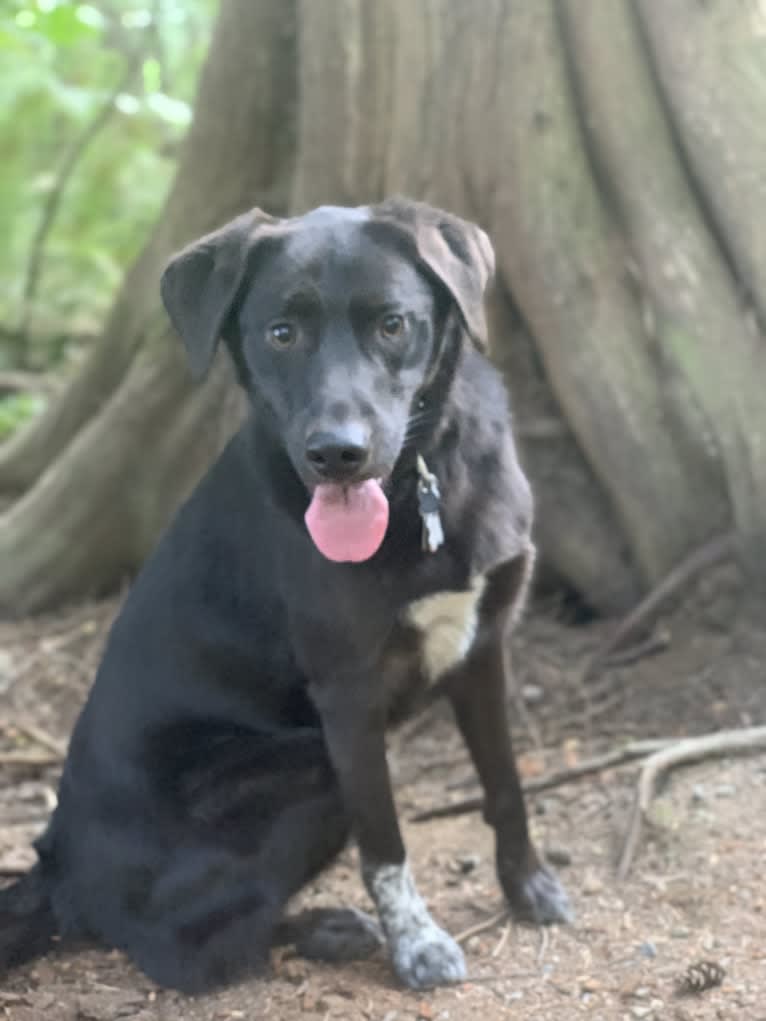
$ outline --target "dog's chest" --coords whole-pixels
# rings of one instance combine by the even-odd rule
[[[410,604],[403,613],[403,621],[418,634],[420,667],[429,685],[438,681],[446,672],[460,663],[469,651],[477,632],[479,606],[485,583],[483,578],[477,578],[468,590],[439,592],[420,599]]]

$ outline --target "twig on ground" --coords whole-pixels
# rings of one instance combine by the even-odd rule
[[[595,700],[591,691],[588,692],[587,712],[589,722],[591,726],[595,720],[610,713],[622,704],[625,694],[623,690],[611,683],[598,688],[595,693],[598,697],[598,701]],[[559,732],[565,732],[574,727],[578,734],[582,733],[584,713],[580,711],[555,718],[556,726]],[[599,733],[603,733],[603,723],[599,728]]]
[[[650,807],[658,781],[668,771],[682,765],[712,757],[730,754],[744,754],[766,749],[766,726],[721,732],[683,739],[652,754],[644,764],[640,773],[634,806],[617,868],[618,879],[625,879],[629,872],[634,858],[640,836],[642,823]]]
[[[30,721],[19,722],[13,721],[5,725],[6,730],[13,730],[29,738],[35,743],[48,750],[59,759],[63,759],[66,755],[67,743],[57,738]]]
[[[414,823],[421,823],[441,818],[446,818],[481,811],[484,806],[484,799],[480,796],[461,800],[452,804],[438,806],[418,812],[409,819]]]
[[[432,702],[423,708],[422,712],[417,715],[412,719],[405,722],[398,729],[396,733],[396,738],[399,744],[405,746],[418,737],[424,732],[429,729],[436,719],[436,710],[438,703]]]
[[[537,962],[538,966],[541,966],[546,955],[549,943],[549,931],[547,927],[542,927],[540,930],[540,945],[537,956]]]
[[[446,769],[450,769],[460,766],[468,765],[470,761],[467,753],[460,753],[456,752],[455,754],[427,759],[418,764],[417,770],[420,775],[431,772]]]
[[[508,919],[509,915],[508,908],[503,910],[476,924],[457,934],[454,938],[457,942],[462,944],[474,936],[494,928],[499,924]]]
[[[478,786],[480,782],[475,770],[469,774],[448,782],[443,787],[448,791],[455,791]]]
[[[586,662],[578,676],[578,685],[583,686],[597,670],[604,666],[609,658],[640,630],[649,626],[666,603],[705,569],[734,554],[738,548],[735,534],[731,532],[715,537],[694,551],[671,571],[617,626],[607,639]]]
[[[0,755],[0,766],[38,768],[45,768],[61,764],[61,757],[49,755],[32,754],[21,752],[2,752]]]
[[[521,971],[504,973],[479,976],[470,976],[467,981],[467,985],[491,984],[522,979],[533,978],[539,978],[539,973],[531,969],[526,971]]]
[[[643,758],[665,749],[674,743],[674,739],[665,738],[634,741],[604,754],[581,762],[572,767],[554,771],[541,777],[533,778],[521,784],[525,793],[535,793],[567,784],[588,775],[629,762],[637,758]],[[449,817],[481,810],[484,804],[483,798],[477,797],[459,801],[452,804],[439,806],[420,812],[412,818],[412,822],[423,822],[437,818]]]
[[[651,635],[643,641],[637,643],[623,650],[614,652],[605,659],[604,665],[610,668],[626,666],[665,650],[670,645],[671,637],[669,632],[664,629]]]
[[[498,942],[493,950],[491,955],[493,959],[498,957],[502,951],[509,937],[511,926],[510,921],[503,927],[499,941]]]

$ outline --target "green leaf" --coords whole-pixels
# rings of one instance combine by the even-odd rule
[[[20,12],[16,15],[15,22],[19,27],[27,29],[35,27],[38,22],[37,16],[33,11],[25,10]]]
[[[90,5],[85,4],[81,4],[76,7],[76,15],[79,21],[88,26],[94,29],[102,29],[106,22],[103,14],[96,8]]]
[[[91,114],[103,101],[104,93],[90,88],[64,84],[58,80],[52,88],[52,97],[56,103],[62,110],[78,118],[84,118]]]
[[[174,125],[185,126],[191,122],[192,110],[189,104],[172,98],[161,92],[157,92],[148,96],[146,102],[148,108],[163,120]]]
[[[121,18],[121,22],[124,27],[131,29],[143,29],[148,27],[152,22],[152,13],[147,9],[139,9],[141,10],[130,11],[123,14]]]
[[[134,116],[139,112],[141,105],[138,99],[133,95],[126,93],[122,93],[115,99],[115,105],[120,112],[128,116]]]
[[[0,441],[6,439],[22,425],[40,413],[46,404],[44,400],[40,395],[24,394],[17,394],[4,398],[0,398]]]
[[[48,13],[38,15],[36,29],[45,36],[57,46],[70,46],[97,35],[97,29],[83,21],[78,15],[76,6],[72,4],[61,4],[53,9]]]
[[[144,89],[147,94],[159,93],[161,89],[161,66],[158,60],[154,58],[148,58],[143,63],[142,70]]]

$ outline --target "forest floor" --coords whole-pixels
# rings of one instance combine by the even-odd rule
[[[5,978],[0,989],[0,1016],[19,1021],[224,1021],[366,1019],[373,1021],[464,1021],[471,1019],[645,1019],[649,1021],[766,1020],[766,756],[712,760],[674,771],[659,793],[628,879],[617,882],[615,864],[634,797],[638,763],[613,768],[528,798],[533,830],[567,885],[578,917],[572,926],[538,930],[496,918],[503,907],[493,873],[491,836],[478,814],[467,814],[416,824],[416,812],[476,794],[472,770],[445,710],[438,708],[391,738],[391,761],[408,849],[419,884],[437,919],[465,944],[470,979],[458,987],[418,994],[397,988],[384,958],[336,968],[302,961],[287,951],[275,952],[270,975],[195,1001],[157,988],[116,953],[54,954]],[[556,606],[535,606],[514,638],[515,675],[522,720],[515,716],[520,767],[527,780],[620,746],[625,740],[687,735],[766,722],[766,628],[762,613],[743,604],[736,572],[723,567],[709,575],[654,628],[665,647],[630,664],[608,666],[589,682],[590,714],[584,711],[576,677],[583,662],[610,632],[607,623],[573,627]],[[61,750],[91,679],[105,634],[118,603],[113,601],[78,607],[65,614],[0,625],[0,874],[8,875],[30,863],[29,840],[39,831],[52,804]],[[368,908],[351,850],[300,898],[305,905],[344,903]],[[726,970],[722,984],[698,995],[678,995],[678,982],[690,965],[711,960]]]

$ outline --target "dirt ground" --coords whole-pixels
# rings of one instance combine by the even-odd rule
[[[397,989],[383,956],[364,963],[335,968],[304,962],[287,951],[275,952],[271,975],[196,1001],[156,988],[116,953],[93,952],[49,957],[6,978],[0,991],[0,1015],[19,1021],[116,1021],[120,1019],[187,1021],[352,1019],[446,1021],[477,1019],[657,1019],[740,1019],[766,1021],[766,756],[708,761],[673,773],[659,795],[628,880],[618,884],[613,870],[632,802],[638,765],[627,765],[529,797],[533,830],[567,885],[577,913],[575,925],[540,931],[496,918],[503,906],[493,875],[491,835],[475,813],[418,824],[411,819],[418,811],[477,794],[471,767],[443,707],[436,709],[391,737],[391,760],[410,857],[420,886],[435,915],[465,945],[470,977],[464,985],[421,995]],[[612,664],[589,683],[585,701],[577,670],[609,632],[606,623],[574,626],[556,602],[534,607],[513,642],[517,693],[512,708],[521,766],[526,779],[568,766],[634,738],[678,736],[766,722],[766,628],[762,611],[744,604],[736,571],[724,568],[709,576],[654,628],[654,652],[627,664]],[[68,614],[0,625],[0,873],[8,876],[31,861],[28,845],[54,803],[59,754],[88,686],[116,601],[73,608]],[[356,871],[353,849],[301,897],[307,906],[339,902],[369,908]],[[689,966],[709,960],[726,969],[722,984],[700,995],[678,996],[676,984]]]

